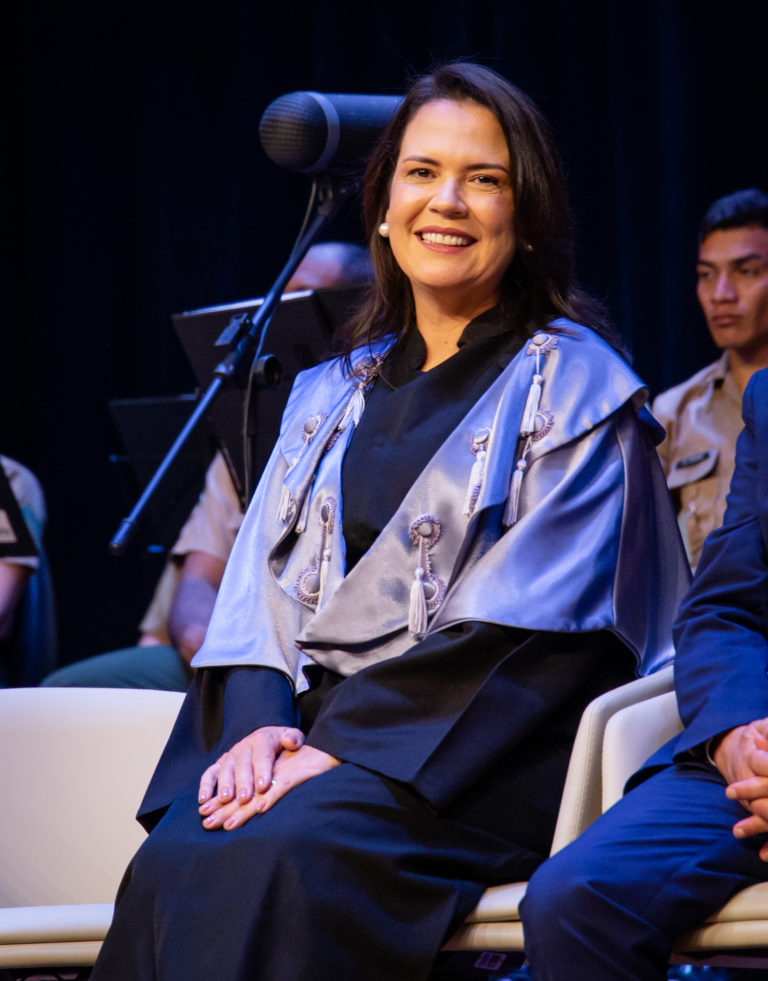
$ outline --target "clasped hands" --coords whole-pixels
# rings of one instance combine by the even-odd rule
[[[733,729],[724,735],[714,750],[713,760],[728,783],[725,794],[731,799],[740,801],[750,814],[734,825],[733,832],[737,839],[768,832],[768,717]],[[760,847],[759,857],[768,863],[768,842]]]
[[[316,748],[304,745],[304,734],[297,728],[278,726],[266,726],[254,731],[236,744],[202,774],[198,798],[204,828],[211,830],[232,830],[243,825],[252,817],[268,810],[295,786],[339,764],[338,759]]]

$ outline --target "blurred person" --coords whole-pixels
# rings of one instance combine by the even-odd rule
[[[0,456],[0,607],[0,684],[35,684],[55,664],[57,643],[52,591],[42,540],[46,519],[45,499],[39,481],[26,467],[8,457]]]
[[[675,690],[684,730],[667,743],[630,779],[628,793],[573,842],[548,860],[532,877],[520,909],[533,981],[661,981],[666,978],[671,946],[678,937],[701,923],[744,887],[768,880],[768,493],[768,368],[754,373],[744,394],[744,427],[737,444],[736,463],[723,524],[707,537],[690,591],[682,603],[675,629]],[[695,969],[690,976],[702,978],[708,974]]]
[[[654,401],[652,412],[668,433],[658,450],[675,504],[691,566],[697,566],[705,537],[722,523],[734,462],[737,437],[742,427],[741,406],[744,390],[754,372],[768,365],[768,193],[749,188],[716,200],[706,212],[700,230],[697,264],[697,295],[714,343],[724,352],[719,359],[680,384],[660,394]]]

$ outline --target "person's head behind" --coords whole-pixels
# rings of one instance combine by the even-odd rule
[[[344,241],[332,241],[312,244],[286,286],[285,292],[306,289],[320,289],[351,287],[369,283],[373,275],[371,259],[366,249],[361,245]]]
[[[751,187],[717,199],[706,212],[700,230],[697,263],[697,296],[715,344],[739,355],[741,359],[757,367],[768,362],[768,193]]]
[[[740,190],[715,200],[707,210],[701,223],[698,240],[700,245],[713,231],[752,226],[761,227],[768,230],[768,194],[756,188]]]
[[[345,347],[392,332],[401,333],[413,323],[414,311],[410,283],[396,262],[389,243],[377,232],[389,206],[391,186],[405,130],[418,111],[428,104],[442,100],[476,104],[490,110],[503,131],[509,151],[513,197],[513,236],[517,247],[501,284],[501,302],[511,305],[515,323],[522,324],[533,318],[540,322],[561,314],[578,319],[587,319],[600,329],[603,321],[602,309],[574,288],[572,222],[559,158],[547,124],[535,106],[524,93],[489,68],[476,64],[460,62],[439,67],[415,81],[382,136],[368,164],[363,185],[363,213],[375,274],[373,294]]]

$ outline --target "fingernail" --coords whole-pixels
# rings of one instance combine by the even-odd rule
[[[201,792],[198,799],[199,803],[201,804],[205,803],[208,799],[208,794],[205,792]]]
[[[213,822],[214,818],[211,816],[204,818],[203,824],[206,825],[210,826]]]
[[[263,789],[266,785],[266,780],[262,777],[260,777],[257,782],[259,789]]]
[[[241,788],[240,792],[239,790],[239,795],[240,799],[245,800],[248,796],[248,792],[247,788]]]
[[[224,823],[224,827],[226,830],[230,830],[236,827],[238,822],[236,817],[233,816]]]
[[[231,796],[231,792],[228,787],[224,787],[219,790],[219,797],[223,800],[227,799]]]
[[[734,828],[733,832],[734,836],[738,838],[742,838],[746,836],[743,829],[738,827]]]

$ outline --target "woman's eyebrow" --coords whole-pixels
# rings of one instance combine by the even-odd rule
[[[511,170],[503,164],[491,162],[477,162],[469,165],[466,169],[470,170],[489,169],[497,169],[509,174]],[[403,163],[410,162],[419,162],[435,166],[439,165],[439,161],[431,157],[413,154],[403,158]]]

